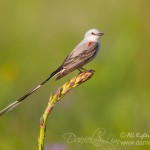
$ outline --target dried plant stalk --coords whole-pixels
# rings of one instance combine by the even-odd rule
[[[64,95],[68,93],[71,89],[76,87],[80,85],[91,78],[93,76],[94,72],[93,70],[88,70],[83,72],[82,72],[78,75],[74,77],[70,80],[61,86],[55,93],[56,94],[51,94],[50,98],[49,99],[48,104],[43,114],[40,119],[40,131],[38,141],[38,150],[43,150],[44,148],[44,141],[46,128],[46,124],[47,118],[53,108],[56,103],[64,97]]]

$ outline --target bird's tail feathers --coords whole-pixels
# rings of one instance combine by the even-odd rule
[[[1,116],[9,111],[14,108],[27,98],[29,96],[37,90],[49,80],[59,73],[60,70],[61,72],[62,67],[60,66],[57,70],[52,73],[48,78],[36,87],[31,91],[23,96],[21,98],[7,106],[7,107],[0,111],[0,116]]]
[[[57,69],[53,72],[52,73],[50,76],[52,79],[55,75],[56,77],[57,75],[56,80],[58,80],[58,76],[61,71],[62,69],[63,71],[63,67],[61,66],[59,67],[57,68],[59,69]]]
[[[12,103],[5,108],[1,111],[0,112],[0,116],[1,116],[9,111],[21,103],[22,102],[16,101]]]

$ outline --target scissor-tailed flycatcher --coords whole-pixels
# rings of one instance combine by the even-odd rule
[[[94,59],[99,50],[100,46],[100,36],[101,36],[105,33],[103,33],[96,29],[92,29],[88,31],[87,31],[84,37],[84,38],[73,50],[66,58],[60,67],[53,72],[52,73],[45,81],[40,84],[35,88],[31,91],[16,101],[12,103],[5,108],[1,111],[0,112],[0,116],[1,116],[10,110],[15,107],[22,102],[26,98],[33,93],[49,80],[53,77],[56,76],[56,80],[57,80],[63,77],[73,71],[77,69],[80,71],[80,69],[84,69],[82,67],[89,62]]]

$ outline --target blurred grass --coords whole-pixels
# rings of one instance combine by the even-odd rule
[[[81,41],[86,31],[92,28],[98,28],[106,34],[101,39],[101,52],[94,61],[85,67],[96,70],[95,76],[87,83],[76,89],[70,93],[60,102],[52,113],[47,127],[46,144],[59,143],[65,143],[68,149],[91,149],[95,150],[100,148],[89,144],[85,144],[78,146],[75,144],[67,144],[62,135],[67,132],[72,132],[81,137],[90,136],[97,128],[102,127],[106,129],[108,135],[115,133],[118,138],[121,131],[134,132],[149,133],[150,129],[149,107],[150,103],[150,50],[149,52],[150,27],[149,10],[150,2],[146,0],[128,1],[97,1],[66,1],[36,1],[32,0],[20,1],[1,0],[0,3],[0,94],[0,107],[2,108],[27,92],[47,77],[52,71],[58,67],[76,44]],[[65,77],[66,78],[56,82],[52,80],[24,103],[20,106],[0,119],[0,126],[1,130],[0,139],[0,149],[4,150],[33,149],[37,147],[37,140],[39,119],[46,105],[49,96],[58,86],[78,72],[77,71]],[[149,149],[149,146],[117,146],[117,149]],[[114,149],[109,145],[102,149]]]

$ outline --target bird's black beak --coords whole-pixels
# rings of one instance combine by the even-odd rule
[[[102,32],[98,33],[98,36],[103,36],[104,34],[105,33]]]

